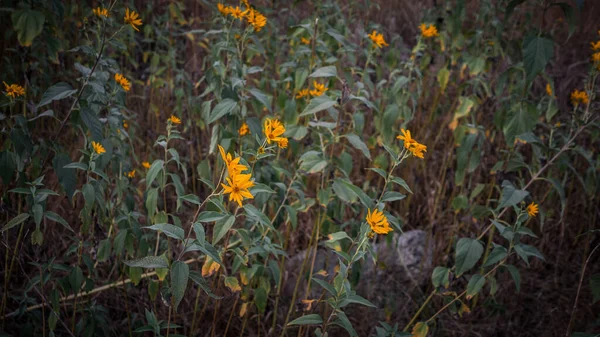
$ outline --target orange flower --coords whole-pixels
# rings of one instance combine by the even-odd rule
[[[393,230],[390,226],[387,219],[383,213],[377,209],[374,209],[372,213],[369,208],[368,213],[366,219],[367,223],[368,223],[373,231],[378,234],[387,234]]]
[[[181,124],[181,119],[173,115],[171,115],[171,117],[167,120],[173,124]]]
[[[115,80],[126,92],[130,91],[131,82],[121,74],[120,73],[116,73],[118,74],[115,74]]]
[[[139,18],[139,14],[134,11],[128,8],[127,7],[126,12],[124,19],[125,24],[129,24],[134,30],[139,31],[138,27],[136,26],[141,26],[143,21]]]
[[[14,99],[14,98],[25,95],[25,91],[23,87],[17,84],[13,84],[9,85],[5,82],[3,82],[3,83],[5,87],[6,95]]]
[[[250,132],[249,128],[246,122],[243,122],[243,123],[240,127],[238,131],[238,133],[240,136],[244,136],[250,133]]]
[[[436,26],[432,25],[427,25],[424,23],[422,23],[419,27],[421,34],[424,38],[430,38],[439,36],[439,34]]]
[[[271,142],[278,142],[284,137],[281,137],[286,130],[282,123],[276,119],[274,120],[267,118],[264,123],[264,132],[268,144],[271,144]]]
[[[376,29],[375,31],[374,29],[371,34],[368,34],[368,36],[372,41],[377,48],[381,48],[384,46],[389,46],[389,45],[385,40],[382,33],[377,33]]]

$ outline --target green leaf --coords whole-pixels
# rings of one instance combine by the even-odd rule
[[[361,151],[366,158],[370,160],[371,158],[370,152],[367,146],[362,140],[360,137],[354,134],[347,134],[342,137],[345,137],[354,148]]]
[[[487,267],[492,265],[500,261],[506,257],[507,253],[507,249],[504,247],[500,246],[496,246],[491,252],[488,256],[484,264],[483,263],[483,267]]]
[[[523,46],[524,67],[527,74],[527,82],[532,82],[535,77],[542,71],[543,71],[547,64],[553,56],[554,48],[554,43],[550,38],[534,35],[530,35],[524,39]]]
[[[162,232],[169,237],[183,241],[185,237],[185,233],[183,229],[177,226],[171,224],[165,223],[159,223],[161,224],[157,224],[150,226],[144,227],[144,228]]]
[[[68,169],[78,169],[83,171],[87,171],[88,169],[88,165],[84,163],[78,162],[74,162],[63,166],[63,168]]]
[[[319,285],[324,289],[328,291],[332,296],[337,296],[337,293],[334,287],[330,284],[324,280],[314,277],[312,277],[312,280]]]
[[[151,219],[153,218],[157,208],[158,196],[158,189],[156,188],[152,188],[154,189],[151,189],[147,192],[145,205],[148,213],[148,218]]]
[[[544,258],[542,254],[534,247],[530,245],[519,243],[514,246],[515,252],[525,261],[528,266],[529,264],[528,257],[533,256],[541,259],[544,260]]]
[[[210,297],[214,299],[221,299],[222,297],[215,295],[210,288],[210,286],[208,282],[203,278],[199,272],[192,270],[189,274],[189,278],[195,283]]]
[[[237,106],[237,102],[229,98],[226,98],[215,106],[215,107],[212,111],[209,119],[208,124],[211,124],[219,119],[224,116],[232,112],[235,107]]]
[[[258,221],[261,224],[268,227],[272,227],[272,225],[268,217],[254,206],[250,204],[244,204],[244,209],[247,214],[247,216],[254,220]]]
[[[163,160],[155,160],[152,164],[148,171],[146,175],[146,190],[147,190],[151,187],[153,182],[156,178],[158,174],[162,171],[164,162]]]
[[[347,233],[343,231],[339,231],[339,232],[328,234],[328,241],[326,241],[330,243],[345,239],[348,239],[352,241],[352,238],[349,237]]]
[[[369,301],[361,296],[356,294],[350,294],[340,302],[340,307],[343,307],[349,304],[353,303],[358,304],[369,307],[376,308],[377,308],[374,304]]]
[[[178,306],[183,298],[186,290],[189,276],[189,266],[181,261],[175,261],[171,268],[171,291],[173,295],[174,299],[174,309],[176,313]]]
[[[226,217],[230,215],[228,214],[212,211],[205,211],[200,213],[197,219],[198,222],[202,222],[205,223],[218,221],[225,218]]]
[[[337,77],[337,70],[335,66],[327,66],[316,69],[312,74],[309,75],[310,78],[320,78]]]
[[[236,217],[232,215],[228,217],[220,220],[215,223],[213,233],[213,237],[212,244],[215,245],[220,241],[231,228],[235,222]]]
[[[102,141],[103,138],[102,125],[96,113],[92,109],[85,107],[83,107],[80,112],[81,118],[86,126],[89,130],[91,134],[93,139],[98,142]]]
[[[480,291],[485,284],[486,280],[487,279],[483,276],[479,274],[476,274],[471,277],[467,286],[467,293],[466,297],[468,301],[469,300]]]
[[[456,255],[455,259],[456,263],[456,271],[457,277],[461,275],[465,272],[471,269],[477,262],[481,256],[484,249],[482,245],[478,240],[474,239],[467,238],[463,238],[458,241],[456,248]]]
[[[462,209],[467,209],[469,205],[467,197],[464,195],[460,195],[455,197],[454,197],[452,201],[452,206],[455,212],[456,211],[457,212],[461,210]]]
[[[53,166],[60,183],[64,189],[67,196],[71,201],[74,192],[75,194],[77,183],[77,172],[75,169],[65,168],[66,164],[71,162],[70,157],[64,153],[60,153],[54,156],[53,162]],[[86,169],[87,171],[87,165],[85,165]]]
[[[345,184],[343,180],[336,178],[333,183],[332,187],[335,194],[342,200],[348,203],[355,203],[357,200],[357,194]]]
[[[258,89],[254,88],[248,89],[248,90],[259,102],[263,104],[265,108],[267,108],[268,111],[272,112],[271,105],[271,97],[270,97]]]
[[[323,323],[323,321],[320,315],[316,314],[308,314],[310,315],[305,315],[298,318],[288,323],[288,326],[297,325],[319,325]]]
[[[348,332],[351,337],[357,337],[358,335],[347,316],[343,311],[339,310],[336,313],[337,319],[332,323],[339,326],[343,328]]]
[[[322,95],[312,99],[299,116],[300,117],[314,114],[332,107],[336,104],[336,101],[332,100],[326,95]]]
[[[429,328],[426,322],[419,322],[413,327],[412,332],[412,337],[426,337],[429,331]]]
[[[36,226],[36,227],[40,228],[39,227],[43,218],[43,209],[42,205],[38,204],[35,204],[32,209],[32,214],[33,212],[34,219]]]
[[[201,203],[198,197],[199,196],[197,196],[193,194],[189,194],[182,196],[178,199],[197,205],[201,205]]]
[[[506,180],[502,182],[503,191],[502,196],[500,202],[499,208],[511,207],[519,203],[526,197],[530,194],[528,191],[516,189],[512,183]]]
[[[35,10],[25,9],[27,10],[20,10],[13,12],[12,17],[13,28],[17,32],[17,36],[20,44],[26,47],[31,46],[33,40],[42,32],[45,21],[45,17],[43,13]]]
[[[258,310],[261,314],[265,312],[267,301],[267,293],[265,289],[261,287],[260,287],[254,291],[254,302]]]
[[[526,103],[515,104],[509,112],[503,125],[503,132],[506,138],[506,142],[509,144],[513,144],[516,137],[525,133],[532,131],[538,119],[539,113],[534,105]]]
[[[255,184],[250,190],[253,196],[256,196],[256,194],[261,193],[268,193],[272,194],[276,192],[268,186],[264,184],[259,183],[255,183]]]
[[[401,178],[397,177],[392,177],[391,180],[393,182],[396,184],[397,184],[404,188],[409,193],[413,194],[413,193],[406,182]]]
[[[147,256],[139,259],[131,260],[127,260],[123,262],[130,267],[139,267],[148,269],[153,268],[168,268],[169,266],[166,260],[159,256]]]
[[[518,270],[515,266],[508,264],[504,265],[503,265],[509,272],[514,280],[517,291],[518,292],[520,292],[520,285],[521,281],[520,274]]]
[[[74,94],[78,91],[74,89],[67,83],[63,82],[59,82],[46,90],[46,91],[42,96],[41,101],[39,102],[37,107],[39,108],[52,102],[52,101],[61,100]]]
[[[30,216],[30,214],[28,213],[21,213],[12,219],[3,227],[2,232],[3,232],[20,224],[27,220]]]
[[[446,288],[450,287],[449,286],[449,274],[450,270],[448,268],[444,267],[435,267],[432,273],[432,283],[436,288],[442,285]]]
[[[390,202],[404,199],[407,196],[399,192],[392,191],[388,191],[384,193],[381,200],[383,202]]]
[[[70,231],[74,233],[74,231],[69,225],[66,220],[56,213],[51,211],[46,211],[44,215],[47,219],[52,221],[57,222],[63,226]]]

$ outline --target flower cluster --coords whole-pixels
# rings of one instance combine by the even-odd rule
[[[385,40],[382,33],[377,33],[376,29],[375,31],[374,29],[371,34],[368,34],[368,36],[374,44],[373,47],[381,48],[385,46],[389,46],[389,45]]]
[[[309,95],[313,97],[317,97],[323,95],[328,89],[325,85],[320,83],[316,81],[313,81],[313,89],[307,88],[302,89],[297,92],[295,97],[297,98],[295,99],[301,99],[304,97],[309,97]]]
[[[128,92],[130,90],[131,86],[131,82],[121,74],[120,73],[116,73],[118,74],[115,74],[115,81],[122,87],[124,91]]]
[[[439,34],[436,26],[432,24],[428,25],[424,23],[422,23],[419,27],[419,28],[421,32],[421,36],[425,38],[430,38],[439,36]]]
[[[588,104],[589,100],[589,96],[588,96],[587,92],[578,90],[579,89],[575,89],[571,94],[570,97],[571,103],[575,106],[581,104]]]
[[[9,85],[5,82],[3,82],[3,83],[5,87],[6,95],[14,99],[14,98],[25,95],[25,89],[21,86],[17,84],[13,84]]]
[[[258,32],[265,26],[267,22],[267,18],[261,13],[250,6],[247,0],[242,2],[245,6],[245,10],[243,10],[238,6],[227,6],[220,3],[217,4],[217,8],[220,13],[224,16],[231,16],[235,19],[241,20],[246,19],[247,23],[253,26],[254,31]]]
[[[424,152],[427,152],[427,147],[424,145],[419,143],[414,139],[413,139],[409,130],[401,129],[401,135],[397,136],[397,139],[403,140],[404,144],[404,148],[411,152],[414,156],[423,159],[424,157]]]
[[[369,208],[366,220],[370,226],[373,232],[380,234],[387,234],[393,230],[390,226],[387,219],[383,213],[384,212],[377,210],[379,209],[374,209],[372,213]]]
[[[226,153],[223,147],[219,145],[219,150],[222,158],[226,165],[228,176],[226,179],[227,184],[222,184],[224,194],[229,194],[229,201],[235,201],[241,208],[243,199],[253,199],[253,196],[248,189],[255,185],[251,178],[251,174],[241,174],[248,169],[248,167],[240,163],[241,157],[233,158],[230,153]]]
[[[94,15],[95,15],[100,18],[108,18],[109,16],[109,12],[107,8],[101,7],[97,7],[92,10]]]
[[[128,172],[125,172],[125,175],[129,178],[134,178],[135,176],[136,170],[134,169]]]
[[[139,17],[139,14],[132,10],[130,11],[127,7],[126,12],[124,19],[125,24],[129,24],[134,30],[139,31],[138,26],[142,26],[142,21]]]
[[[263,129],[268,144],[277,143],[278,147],[283,149],[287,148],[288,144],[288,140],[286,137],[282,137],[286,130],[283,124],[279,120],[275,119],[274,120],[267,118],[264,122]]]

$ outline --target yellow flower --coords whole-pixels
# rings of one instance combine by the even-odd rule
[[[282,138],[281,136],[286,130],[282,123],[276,119],[274,120],[267,118],[264,122],[264,132],[268,144],[271,144],[271,142],[279,142]]]
[[[600,62],[600,52],[595,52],[597,53],[592,54],[591,61],[595,63]]]
[[[243,123],[240,127],[238,131],[239,136],[244,136],[250,133],[249,127],[248,126],[246,122],[243,122]]]
[[[127,92],[130,90],[131,82],[121,74],[120,73],[116,73],[118,74],[115,74],[115,81]]]
[[[151,165],[149,162],[145,161],[141,163],[143,164],[142,165],[145,169],[149,169]]]
[[[419,27],[421,34],[424,38],[430,38],[434,37],[439,36],[438,30],[437,30],[436,26],[432,25],[427,25],[424,23],[422,23]]]
[[[105,148],[99,143],[93,141],[92,144],[93,149],[96,154],[100,155],[106,152]]]
[[[245,5],[246,8],[250,8],[250,5],[248,0],[241,0],[241,3]]]
[[[593,51],[597,51],[600,50],[600,41],[595,41],[597,42],[590,42],[591,46],[591,48]]]
[[[136,171],[134,168],[133,170],[125,173],[126,176],[130,178],[134,178]]]
[[[254,182],[250,180],[252,174],[238,174],[231,177],[227,177],[226,180],[229,185],[222,184],[224,194],[229,194],[229,200],[237,202],[240,207],[242,206],[242,201],[244,198],[249,199],[253,199],[252,195],[247,188],[254,186]]]
[[[100,7],[96,7],[98,8],[93,9],[93,15],[94,13],[97,17],[104,18],[108,18],[109,16],[109,12],[107,8]]]
[[[309,91],[310,95],[314,97],[320,96],[324,94],[324,93],[329,89],[325,87],[325,84],[321,84],[316,81],[313,81],[313,85],[314,89]]]
[[[231,9],[232,8],[228,6],[224,6],[222,3],[218,3],[217,6],[217,7],[219,11],[222,15],[226,16],[230,13]]]
[[[407,149],[416,157],[423,159],[424,157],[424,152],[427,152],[427,147],[424,145],[419,143],[414,139],[413,139],[409,130],[401,129],[401,135],[397,136],[397,139],[403,140],[405,149]]]
[[[23,87],[17,84],[13,84],[9,85],[5,82],[3,82],[3,83],[5,87],[6,95],[14,99],[15,98],[19,96],[23,96],[25,93],[25,91]]]
[[[571,93],[570,97],[571,103],[574,105],[582,104],[586,104],[589,102],[589,98],[587,92],[583,91],[578,91],[580,90],[576,89]]]
[[[296,99],[300,99],[304,97],[309,95],[309,89],[307,88],[303,89],[302,89],[296,93]]]
[[[173,115],[171,115],[171,117],[167,120],[173,124],[181,124],[181,119]]]
[[[129,125],[127,121],[124,120],[123,123],[123,128],[128,129]]]
[[[527,206],[526,210],[530,218],[531,217],[535,217],[539,211],[538,206],[538,205],[533,202]]]
[[[561,127],[561,123],[560,122],[556,122],[558,123],[555,123],[555,127],[560,128]]]
[[[143,21],[139,18],[139,14],[134,11],[128,8],[127,7],[126,12],[124,19],[125,24],[129,24],[134,30],[139,31],[138,27],[136,26],[141,26]]]
[[[252,25],[254,29],[254,31],[258,32],[265,26],[267,22],[267,18],[262,14],[256,10],[252,8],[249,8],[244,12],[245,14],[247,22]]]
[[[281,138],[277,143],[279,148],[280,148],[284,149],[288,147],[288,139],[286,138]]]
[[[369,208],[366,220],[370,226],[373,231],[378,234],[387,234],[392,231],[392,229],[389,224],[387,219],[383,213],[377,209],[374,209],[372,213]]]
[[[553,97],[553,91],[551,86],[550,83],[547,83],[545,89],[548,96]]]
[[[372,41],[376,47],[381,48],[384,46],[389,46],[389,45],[385,40],[382,33],[377,33],[377,31],[376,30],[372,30],[374,31],[370,34],[368,34],[368,36]]]
[[[415,157],[422,159],[424,158],[424,152],[427,152],[427,148],[425,145],[418,143],[414,144],[409,150]]]
[[[261,155],[265,153],[265,151],[264,146],[263,148],[262,146],[258,148],[257,153],[257,154]]]
[[[236,6],[235,8],[231,6],[230,8],[229,6],[229,14],[232,16],[236,19],[242,20],[244,16],[244,12],[241,10],[239,6]]]
[[[411,134],[412,133],[408,130],[402,129],[401,130],[402,135],[398,135],[396,138],[404,141],[404,147],[407,149],[409,149],[411,145],[417,143],[416,140],[412,139]]]
[[[309,45],[311,42],[311,40],[307,38],[303,37],[301,37],[301,40],[300,38],[302,44]]]
[[[221,145],[218,145],[218,146],[221,156],[227,167],[228,173],[230,177],[237,175],[244,171],[248,169],[248,167],[244,165],[239,163],[241,159],[241,157],[237,157],[234,159],[230,153],[226,153],[224,149]]]

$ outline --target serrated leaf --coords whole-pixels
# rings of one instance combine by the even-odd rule
[[[542,71],[543,71],[547,64],[553,56],[554,48],[554,43],[551,39],[542,36],[530,35],[524,39],[523,46],[523,63],[527,76],[527,82],[532,82],[535,77]]]

